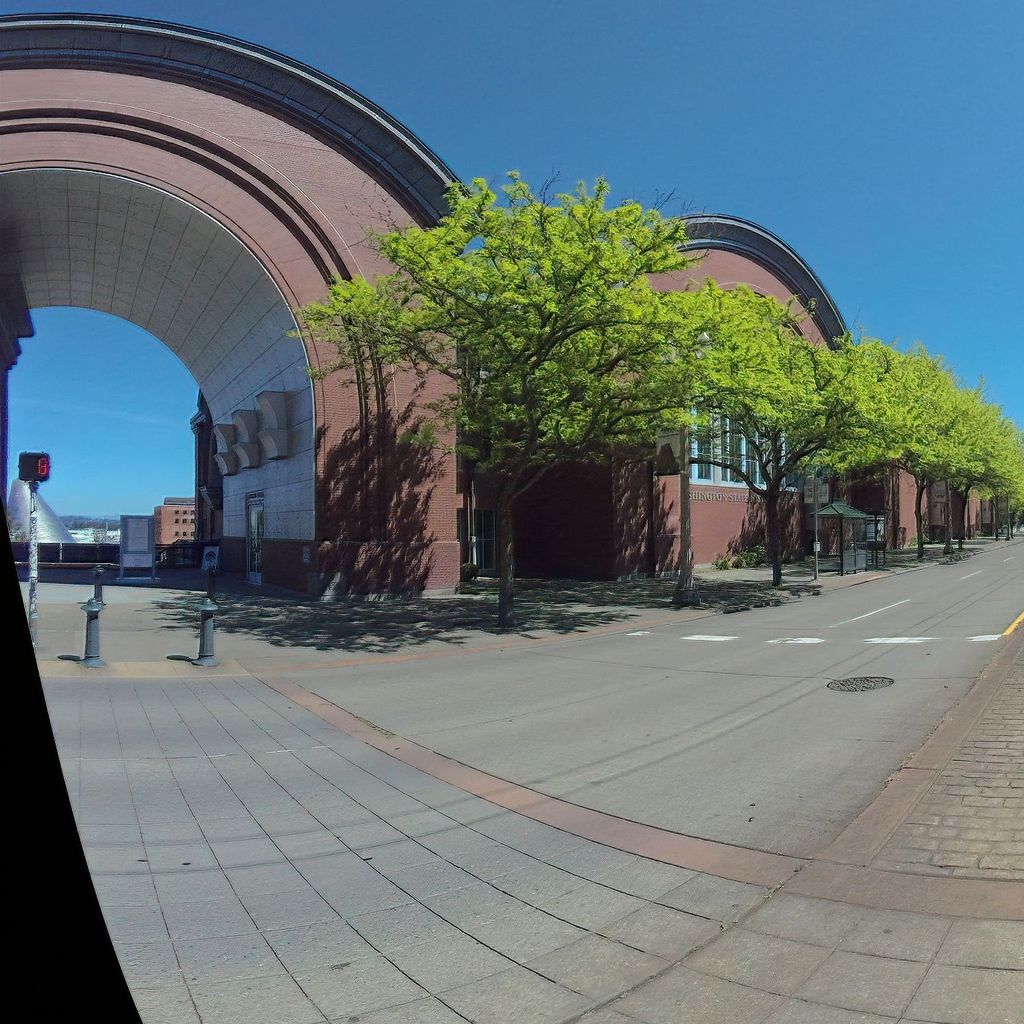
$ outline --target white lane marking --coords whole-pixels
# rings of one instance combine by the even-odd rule
[[[894,603],[864,614],[839,622],[827,628],[833,628],[869,617],[898,606],[904,603],[908,603],[911,599],[905,599]]]
[[[804,645],[825,643],[824,639],[813,637],[786,637],[766,641],[766,643],[773,644],[797,644]]]
[[[923,643],[940,639],[935,637],[878,637],[863,640],[868,644],[916,644]]]
[[[1009,557],[1002,560],[1004,563],[1014,559],[1016,557],[1014,556],[1009,556]]]
[[[683,640],[707,641],[712,642],[722,642],[736,640],[738,636],[712,635],[690,635],[679,638]]]
[[[969,637],[966,639],[971,642],[989,642],[1001,639],[1002,634],[993,634],[989,635],[981,635]]]
[[[625,634],[631,636],[639,636],[650,635],[650,631],[644,630],[635,631]]]
[[[980,574],[984,571],[983,570],[979,570],[960,578],[961,581],[971,578]]]

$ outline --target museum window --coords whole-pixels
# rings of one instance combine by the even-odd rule
[[[695,430],[691,443],[691,480],[704,485],[748,487],[740,473],[746,474],[756,488],[765,486],[765,479],[756,446],[729,420],[715,418],[709,426]],[[790,480],[783,480],[782,485],[783,490],[793,489]],[[723,467],[713,464],[711,460],[731,464]],[[757,441],[764,455],[764,439]]]
[[[714,480],[714,468],[709,460],[712,456],[712,446],[710,437],[704,432],[698,432],[691,442],[691,478],[695,481],[710,483]]]

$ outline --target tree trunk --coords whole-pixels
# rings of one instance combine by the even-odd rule
[[[969,488],[960,494],[961,500],[961,504],[960,525],[958,541],[958,549],[963,551],[964,541],[967,535],[968,510],[969,492]]]
[[[514,532],[511,495],[503,490],[498,496],[496,503],[496,514],[498,533],[498,563],[499,577],[498,600],[498,627],[507,628],[513,626],[513,597],[515,576],[514,565]]]
[[[900,470],[894,466],[890,468],[889,483],[890,492],[888,516],[889,540],[889,547],[894,550],[902,547],[900,535],[900,490],[899,486],[900,478]]]
[[[680,447],[679,470],[680,483],[678,576],[672,602],[674,606],[693,605],[697,600],[694,585],[693,571],[692,524],[690,435],[688,430],[682,429],[680,433]]]
[[[779,505],[780,493],[776,486],[770,485],[764,496],[766,525],[766,550],[768,561],[772,568],[772,587],[781,587],[782,577],[782,546],[781,525],[779,513]]]
[[[948,480],[944,486],[943,519],[944,533],[945,535],[943,553],[947,555],[951,554],[953,550],[952,539],[952,519],[951,496],[952,490]]]
[[[925,490],[925,482],[919,478],[916,482],[915,513],[915,518],[917,534],[917,557],[920,562],[924,559],[923,515],[922,502]]]

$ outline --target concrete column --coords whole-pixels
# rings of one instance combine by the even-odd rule
[[[6,503],[9,483],[8,471],[9,465],[8,375],[21,352],[19,339],[31,336],[34,332],[20,278],[12,274],[0,274],[0,376],[3,380],[0,384],[0,484],[2,488],[0,499]]]

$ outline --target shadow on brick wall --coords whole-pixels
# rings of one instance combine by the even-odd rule
[[[728,544],[728,554],[735,556],[758,547],[767,547],[767,527],[764,501],[751,495],[739,533]],[[789,559],[803,553],[802,500],[799,494],[788,492],[780,496],[779,514],[782,527],[781,536],[783,559]]]
[[[445,472],[446,455],[406,438],[415,425],[417,393],[400,413],[374,411],[363,414],[360,424],[350,429],[328,447],[323,431],[317,431],[317,457],[322,476],[318,514],[318,565],[323,595],[328,598],[350,595],[415,593],[424,590],[434,566],[434,536],[429,523],[430,504]]]

